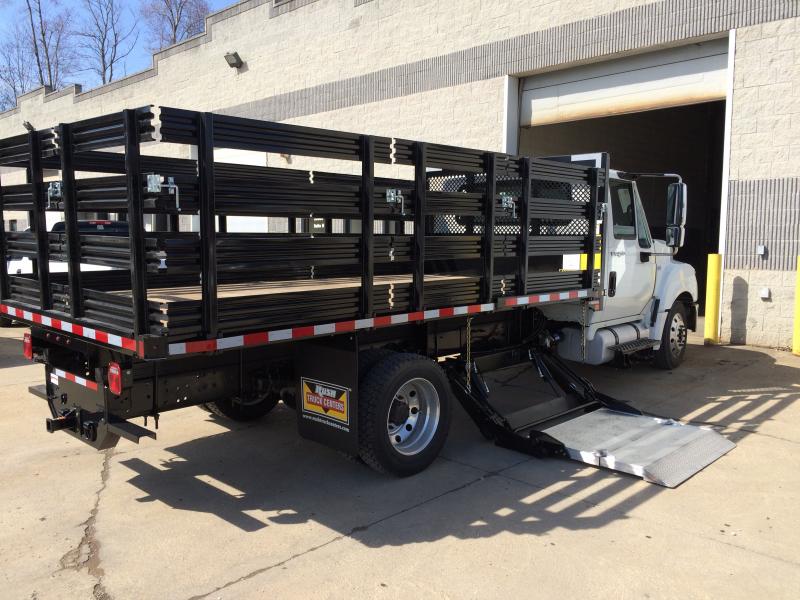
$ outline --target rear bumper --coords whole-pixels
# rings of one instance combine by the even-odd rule
[[[106,395],[109,391],[102,384],[53,367],[46,363],[46,380],[44,385],[30,386],[29,392],[44,399],[47,403],[51,416],[46,419],[46,430],[51,433],[63,431],[97,449],[107,449],[115,446],[120,436],[111,429],[106,408]]]
[[[97,449],[107,449],[115,446],[121,437],[137,443],[143,437],[156,438],[156,433],[128,421],[115,419],[109,416],[107,409],[107,401],[108,389],[100,384],[46,365],[46,383],[29,387],[29,393],[47,401],[51,416],[46,421],[46,430],[51,433],[63,431]]]

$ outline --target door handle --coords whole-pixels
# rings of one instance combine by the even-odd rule
[[[640,254],[640,262],[644,263],[645,262],[649,262],[651,253],[650,251],[641,251]]]
[[[614,297],[616,293],[617,275],[617,271],[611,271],[609,274],[609,278],[608,297]]]

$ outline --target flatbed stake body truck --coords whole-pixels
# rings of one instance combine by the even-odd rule
[[[29,212],[31,231],[0,231],[0,309],[4,325],[16,320],[31,327],[23,342],[25,356],[46,366],[46,381],[30,390],[48,402],[47,431],[63,431],[99,449],[156,435],[135,421],[198,404],[222,417],[245,421],[262,417],[282,401],[296,411],[299,435],[361,458],[374,469],[402,476],[420,472],[436,458],[447,436],[453,400],[458,399],[483,433],[498,444],[538,456],[561,456],[627,472],[666,486],[675,486],[734,447],[713,431],[650,416],[601,393],[569,367],[568,360],[594,364],[643,357],[664,368],[676,368],[686,352],[686,330],[695,327],[697,288],[693,270],[672,257],[683,240],[687,190],[679,179],[669,187],[667,243],[652,239],[638,195],[635,175],[609,170],[608,155],[539,159],[402,139],[339,132],[151,105],[0,140],[0,210]],[[241,151],[290,156],[309,165],[307,170],[222,162]],[[99,218],[128,223],[98,234],[85,220]],[[25,259],[31,264],[27,273],[7,265]],[[47,230],[55,213],[64,224]]]

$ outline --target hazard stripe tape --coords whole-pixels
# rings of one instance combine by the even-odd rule
[[[99,387],[97,382],[76,375],[56,368],[57,369],[53,369],[52,373],[59,377],[75,383],[94,391],[98,391]]]
[[[300,326],[291,328],[233,336],[208,340],[200,340],[169,344],[169,355],[177,355],[206,352],[261,345],[284,341],[295,340],[334,334],[415,322],[419,322],[462,315],[490,312],[496,308],[494,303],[487,303],[456,307],[434,309],[402,314],[379,316],[363,319],[351,320],[319,325]]]
[[[563,300],[587,298],[592,290],[579,290],[500,298],[497,305],[490,303],[434,309],[401,314],[378,316],[370,318],[344,321],[319,325],[310,325],[263,332],[257,332],[217,339],[189,341],[169,344],[168,355],[178,355],[217,351],[320,336],[422,321],[494,311],[497,308],[531,305]],[[144,357],[144,345],[141,341],[94,329],[0,303],[0,311],[12,317],[28,321],[75,335],[135,352],[140,356]]]
[[[577,290],[561,292],[554,292],[531,295],[502,298],[498,299],[498,305],[501,307],[520,306],[531,305],[564,300],[585,298],[590,295],[590,290],[585,289],[583,290]]]
[[[138,345],[136,340],[73,323],[31,311],[16,308],[0,303],[0,312],[16,318],[92,340],[121,348],[134,352],[138,352],[142,356],[142,348]]]
[[[591,290],[576,290],[567,292],[554,292],[546,294],[501,298],[496,306],[492,303],[443,308],[393,315],[378,316],[371,318],[344,321],[320,325],[302,326],[272,331],[253,333],[209,340],[198,340],[169,344],[168,355],[180,355],[215,351],[268,344],[283,341],[294,340],[333,334],[450,317],[481,313],[494,311],[497,307],[531,305],[560,300],[584,298],[589,296]]]

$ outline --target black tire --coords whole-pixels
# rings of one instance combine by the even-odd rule
[[[0,328],[9,328],[13,326],[13,320],[5,317],[0,317]]]
[[[685,356],[687,345],[686,308],[683,302],[676,301],[671,308],[667,316],[662,334],[660,348],[655,352],[654,365],[660,369],[669,370],[677,368],[683,361]]]
[[[394,351],[384,348],[371,348],[358,353],[358,368],[359,382],[363,381],[367,375],[372,369],[377,364],[395,353]]]
[[[234,398],[221,399],[211,403],[205,403],[203,407],[216,416],[242,422],[254,421],[261,418],[271,411],[277,404],[279,400],[279,395],[267,395],[257,399],[241,401]]]
[[[425,357],[407,353],[391,353],[372,368],[365,376],[359,390],[359,446],[361,459],[374,470],[399,476],[413,475],[427,468],[440,453],[448,434],[451,415],[450,386],[444,373],[437,363]],[[397,431],[404,435],[410,421],[414,419],[414,429],[408,429],[407,440],[396,446],[390,438],[390,411],[402,413],[405,409],[405,416],[395,416],[398,420]],[[405,389],[410,399],[405,402],[394,397]],[[414,413],[413,402],[417,402],[418,407]],[[414,401],[417,388],[419,393]],[[399,435],[393,439],[400,441]]]

